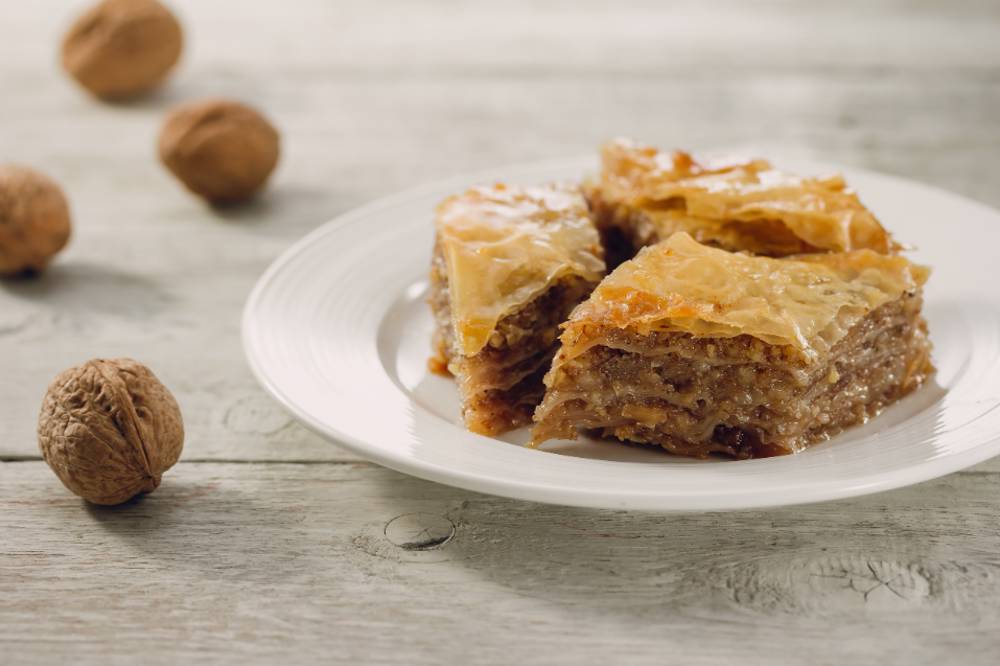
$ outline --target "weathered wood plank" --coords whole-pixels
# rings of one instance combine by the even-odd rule
[[[0,161],[26,161],[53,174],[69,191],[77,225],[73,245],[45,279],[0,285],[0,661],[15,663],[201,662],[528,663],[996,663],[1000,658],[1000,536],[995,519],[1000,493],[1000,459],[920,486],[848,502],[746,513],[669,516],[576,510],[499,499],[438,486],[353,461],[354,457],[295,426],[251,379],[238,345],[239,309],[257,274],[289,243],[332,216],[364,201],[423,181],[504,163],[585,153],[609,135],[626,134],[668,145],[741,146],[881,169],[930,182],[1000,206],[995,174],[1000,138],[1000,6],[990,0],[942,3],[927,0],[614,3],[603,0],[457,3],[438,1],[240,3],[173,0],[192,39],[180,74],[162,94],[134,105],[102,106],[81,95],[56,69],[56,43],[71,14],[90,0],[38,0],[5,5],[0,25]],[[45,384],[64,367],[97,355],[133,355],[149,363],[179,397],[189,429],[185,457],[155,494],[125,507],[97,510],[69,495],[41,462],[2,463],[2,459],[35,458],[34,419]],[[189,198],[156,163],[153,144],[163,111],[175,101],[212,93],[241,97],[265,109],[284,131],[285,155],[269,195],[242,210],[214,211]],[[198,464],[195,460],[328,461],[322,464]]]
[[[855,0],[832,3],[771,0],[749,4],[736,0],[615,3],[608,0],[512,0],[505,3],[387,0],[381,2],[301,0],[293,8],[266,2],[245,2],[237,12],[226,2],[171,0],[191,36],[187,67],[194,67],[204,59],[222,62],[239,71],[250,61],[273,70],[322,69],[331,66],[358,71],[386,69],[447,71],[467,67],[554,67],[589,71],[637,67],[648,69],[709,64],[739,68],[780,67],[801,69],[874,67],[945,69],[958,66],[980,69],[995,66],[1000,48],[991,37],[1000,20],[995,3],[988,0],[959,1],[945,4],[927,0],[884,0],[878,3]],[[46,38],[31,51],[47,53],[76,8],[88,5],[91,0],[36,0],[28,6],[12,7],[4,18],[23,33]]]
[[[192,659],[229,663],[280,657],[292,663],[606,663],[815,663],[942,663],[993,664],[1000,655],[996,626],[1000,619],[1000,536],[994,520],[1000,474],[979,470],[858,501],[731,514],[662,515],[569,509],[504,500],[430,484],[365,464],[179,464],[156,493],[121,508],[94,508],[67,494],[41,462],[0,464],[0,644],[15,663],[46,663],[71,653],[80,662],[144,660],[152,663]]]

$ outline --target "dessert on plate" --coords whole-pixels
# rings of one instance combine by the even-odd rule
[[[602,247],[578,186],[560,184],[532,187],[500,185],[473,188],[438,205],[435,223],[436,239],[432,262],[430,302],[436,321],[431,369],[453,373],[459,384],[464,422],[470,430],[484,434],[496,434],[531,423],[532,414],[544,392],[542,379],[558,346],[558,329],[575,306],[585,298],[605,274]]]
[[[866,249],[777,259],[731,252],[696,242],[689,233],[679,232],[617,267],[571,315],[562,332],[560,349],[545,380],[547,392],[535,415],[534,444],[555,438],[575,439],[579,428],[632,443],[658,445],[676,454],[703,457],[714,452],[738,458],[754,458],[796,452],[851,425],[860,423],[920,385],[932,370],[926,324],[921,315],[922,288],[929,271],[899,256]]]
[[[885,254],[897,249],[890,236],[839,175],[819,178],[800,177],[776,170],[767,160],[733,157],[695,157],[683,151],[668,153],[624,139],[616,139],[603,145],[601,173],[584,187],[607,251],[609,267],[629,258],[640,248],[664,240],[680,230],[689,233],[696,241],[724,249],[777,257],[812,252],[840,252],[866,248]]]

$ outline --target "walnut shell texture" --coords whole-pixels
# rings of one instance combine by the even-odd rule
[[[47,176],[26,167],[14,165],[0,165],[0,275],[12,275],[43,270],[54,256],[66,245],[71,233],[70,213],[67,201],[60,187]]]
[[[183,45],[182,29],[174,15],[163,5],[155,0],[103,0],[79,17],[67,32],[62,45],[62,65],[84,87],[98,97],[113,99],[133,97],[159,86],[180,58]]]
[[[251,197],[263,187],[278,161],[280,152],[280,135],[270,122],[256,110],[238,102],[222,99],[208,99],[178,106],[168,115],[159,138],[159,154],[164,164],[190,191],[215,203],[237,202]]]
[[[51,384],[44,399],[38,423],[39,445],[44,459],[69,490],[95,504],[112,505],[124,502],[138,494],[151,492],[158,487],[163,473],[177,462],[182,451],[184,435],[182,417],[174,397],[147,367],[131,359],[121,358],[112,360],[95,359],[60,373]]]

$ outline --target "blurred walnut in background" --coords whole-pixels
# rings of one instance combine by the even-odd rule
[[[13,275],[44,270],[54,255],[66,245],[71,233],[70,213],[67,201],[59,185],[43,174],[23,166],[11,165],[0,165],[0,275]]]
[[[156,87],[163,81],[181,56],[183,38],[181,26],[172,13],[156,0],[103,0],[80,17],[70,28],[62,43],[62,62],[65,69],[84,87],[98,97],[113,99],[133,97]]]
[[[209,99],[181,105],[170,112],[164,124],[159,139],[159,154],[164,164],[192,192],[214,203],[234,202],[249,198],[263,187],[278,161],[280,150],[280,135],[267,119],[255,110],[238,102],[222,99]]]

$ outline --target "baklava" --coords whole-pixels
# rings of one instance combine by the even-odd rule
[[[633,443],[655,445],[677,454],[700,457],[717,454],[739,458],[755,458],[796,452],[853,424],[860,423],[919,386],[932,371],[926,325],[921,315],[922,287],[929,272],[898,255],[886,255],[867,249],[775,259],[730,252],[701,244],[682,231],[659,244],[645,248],[632,260],[622,264],[572,313],[561,334],[561,347],[545,380],[547,392],[535,415],[534,444],[556,438],[575,439],[579,429]]]
[[[619,138],[602,147],[602,166],[599,176],[586,184],[585,191],[608,253],[609,267],[629,258],[640,248],[670,237],[674,233],[683,230],[702,243],[728,250],[778,257],[802,253],[869,249],[886,254],[896,248],[889,234],[839,175],[817,178],[801,177],[777,171],[767,160],[730,157],[696,157],[681,151],[669,154]]]
[[[429,364],[433,370],[452,373],[459,383],[464,421],[470,430],[483,434],[497,434],[528,424],[544,392],[542,380],[558,345],[558,329],[575,305],[586,298],[605,273],[602,248],[578,185],[523,187],[499,185],[474,188],[444,201],[437,209],[435,247],[432,261],[430,303],[436,320],[435,353]]]

